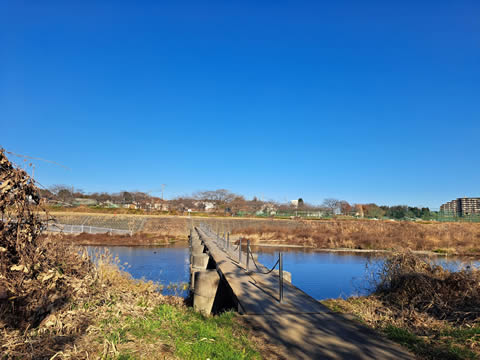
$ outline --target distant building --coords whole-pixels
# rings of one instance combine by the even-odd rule
[[[209,212],[213,211],[217,208],[216,207],[215,203],[206,201],[198,201],[193,204],[198,208],[198,209]]]
[[[85,198],[75,198],[73,202],[71,203],[75,206],[95,206],[98,204],[97,200]]]
[[[444,204],[440,206],[440,211],[446,214],[456,216],[480,215],[480,197],[474,197],[476,198],[468,197],[464,197],[462,198],[458,198]]]
[[[292,200],[290,201],[291,205],[295,207],[296,208],[298,208],[299,204],[299,200],[298,199],[296,200]]]

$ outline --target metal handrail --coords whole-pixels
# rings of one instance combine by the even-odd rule
[[[278,264],[279,270],[279,302],[283,303],[284,294],[283,291],[284,284],[283,271],[283,253],[279,252],[277,261],[275,263],[272,268],[266,271],[260,268],[256,262],[250,249],[250,242],[248,239],[247,244],[247,256],[246,271],[249,271],[249,259],[251,258],[259,274],[267,275],[273,272]],[[205,233],[211,233],[213,237],[217,239],[216,243],[218,247],[219,235],[212,231],[206,226],[202,223],[200,226]],[[239,242],[236,247],[231,249],[235,252],[239,249],[239,264],[242,260],[242,238],[240,238]],[[228,231],[227,235],[227,239],[223,238],[224,250],[228,253],[230,249],[230,240],[229,236],[230,234]]]

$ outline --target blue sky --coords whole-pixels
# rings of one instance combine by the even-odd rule
[[[42,185],[69,184],[87,191],[156,190],[166,183],[166,197],[170,198],[204,189],[226,188],[241,194],[283,201],[300,197],[315,204],[330,196],[355,203],[404,204],[438,207],[442,202],[461,196],[480,196],[480,22],[480,1],[243,1],[239,2],[223,1],[0,1],[0,146],[17,153],[53,160],[68,166],[71,170],[37,161],[36,178]]]

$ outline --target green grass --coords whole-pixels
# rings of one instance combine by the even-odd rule
[[[184,359],[261,359],[260,355],[250,344],[247,331],[236,322],[234,312],[229,312],[213,317],[205,317],[187,308],[180,308],[169,305],[160,305],[146,315],[141,317],[114,315],[109,319],[101,324],[104,338],[100,340],[106,339],[116,345],[120,351],[119,359],[136,359],[136,355],[126,349],[122,351],[121,344],[133,343],[146,344],[161,344],[171,350],[174,355]],[[137,353],[141,353],[141,348]]]
[[[433,250],[434,253],[443,254],[448,254],[449,252],[449,250],[447,249],[442,249],[441,248]]]
[[[405,329],[389,325],[383,329],[383,333],[390,339],[408,348],[409,350],[425,359],[442,359],[449,360],[472,359],[477,359],[476,354],[465,347],[465,340],[472,335],[472,332],[464,330],[452,330],[448,339],[446,335],[431,339],[425,340]],[[474,335],[480,334],[480,330],[478,327],[476,330],[472,329]]]

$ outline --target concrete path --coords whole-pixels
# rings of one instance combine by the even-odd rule
[[[217,270],[223,280],[227,282],[238,304],[238,311],[242,314],[244,319],[254,330],[258,334],[264,337],[267,341],[277,345],[293,359],[410,359],[414,357],[398,345],[382,337],[370,329],[340,314],[333,312],[301,290],[289,283],[284,283],[284,303],[280,304],[278,300],[278,275],[273,274],[265,275],[252,271],[247,272],[244,263],[238,263],[238,252],[226,251],[216,244],[215,235],[206,228],[196,229],[200,237],[217,266]],[[243,252],[242,259],[246,260],[246,254]],[[251,264],[250,270],[255,265]]]

